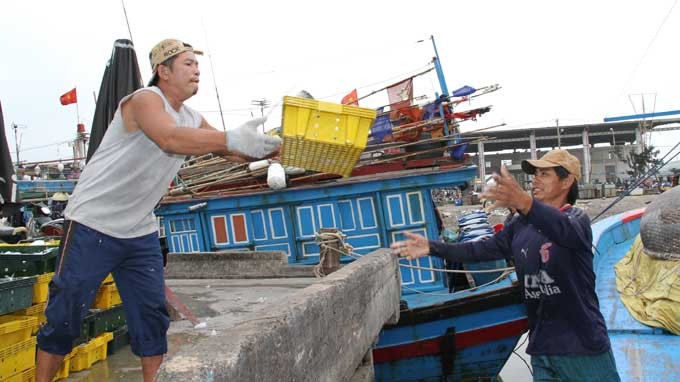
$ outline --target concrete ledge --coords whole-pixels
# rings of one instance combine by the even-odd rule
[[[361,258],[293,295],[274,304],[263,314],[252,314],[248,320],[231,327],[215,316],[208,325],[217,333],[185,346],[165,361],[159,372],[157,381],[288,381],[331,382],[350,381],[385,323],[396,323],[399,315],[399,301],[401,293],[397,262],[387,249],[381,249]]]
[[[314,277],[312,266],[289,266],[286,253],[278,251],[263,251],[253,252],[231,251],[223,252],[177,253],[170,253],[165,271],[165,277],[169,279],[235,279],[293,277]]]

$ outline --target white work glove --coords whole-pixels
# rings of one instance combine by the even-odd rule
[[[227,147],[229,151],[237,151],[247,156],[255,158],[262,158],[268,156],[278,148],[282,141],[280,137],[276,136],[269,136],[257,131],[257,128],[267,120],[267,117],[256,118],[247,122],[235,129],[226,131]]]

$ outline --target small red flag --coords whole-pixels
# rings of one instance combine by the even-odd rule
[[[73,88],[73,89],[64,94],[60,96],[60,101],[62,105],[66,105],[74,103],[77,103],[77,95],[76,88]]]
[[[348,94],[342,98],[341,103],[342,104],[355,106],[359,106],[358,101],[358,97],[356,88]]]

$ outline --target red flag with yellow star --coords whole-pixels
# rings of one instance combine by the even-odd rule
[[[358,97],[356,88],[348,94],[342,98],[341,103],[342,104],[355,106],[359,106],[358,101]]]
[[[60,96],[60,101],[62,105],[66,105],[74,103],[77,103],[77,95],[76,88],[73,88],[73,89],[64,94]]]

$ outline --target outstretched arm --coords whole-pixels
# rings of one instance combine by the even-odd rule
[[[131,132],[142,130],[160,149],[169,154],[192,155],[201,155],[226,149],[225,133],[212,129],[195,129],[179,127],[171,116],[166,112],[162,99],[157,94],[150,92],[139,92],[122,105],[122,115],[125,122],[126,129]]]
[[[489,239],[465,243],[447,243],[436,241],[429,241],[424,236],[407,232],[404,233],[408,240],[394,242],[390,245],[393,254],[411,260],[430,255],[457,262],[476,262],[501,259],[505,258],[507,259],[512,257],[510,236],[511,224],[504,229]]]
[[[215,153],[219,155],[234,155],[248,159],[262,158],[273,155],[278,151],[281,141],[279,137],[265,135],[256,131],[256,127],[264,121],[260,118],[250,121],[239,127],[226,132],[221,132],[213,128],[203,119],[199,129],[190,129],[177,126],[174,120],[165,110],[163,102],[157,94],[149,92],[140,92],[122,105],[122,112],[127,130],[131,132],[141,130],[164,151],[171,154],[190,155],[201,155],[209,153]]]

